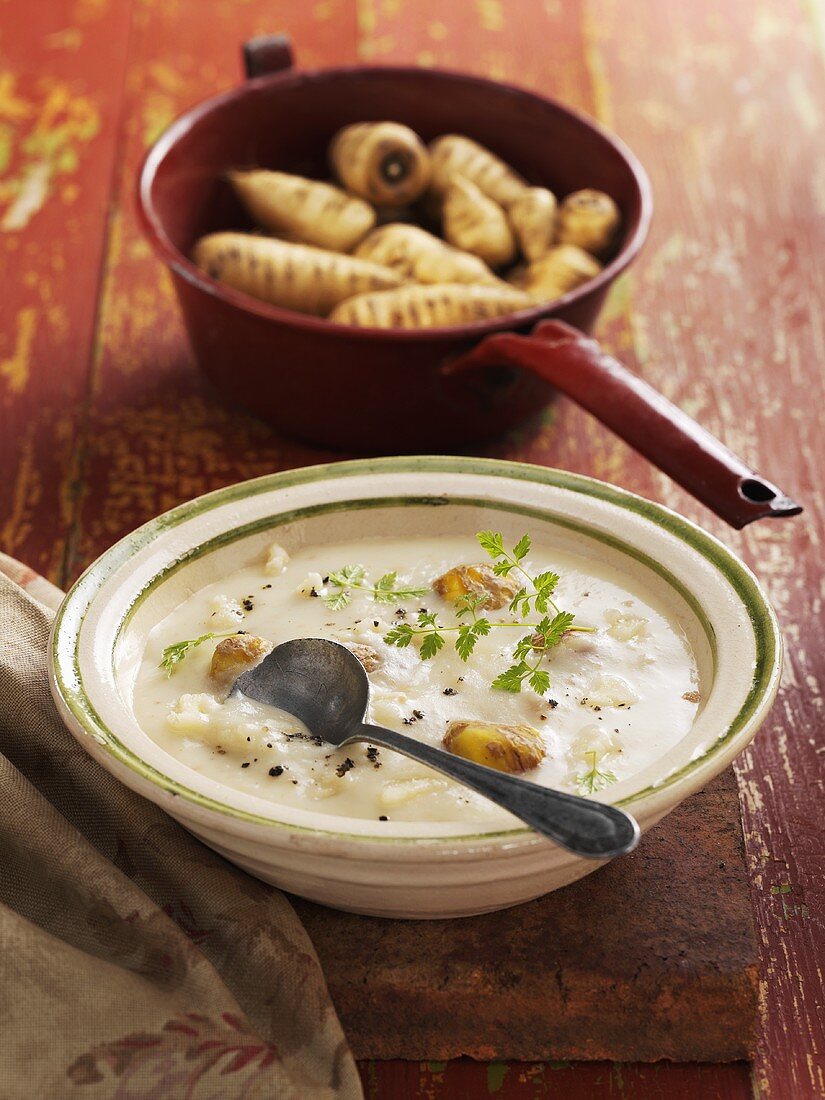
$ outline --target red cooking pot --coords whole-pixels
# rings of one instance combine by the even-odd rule
[[[226,401],[245,407],[287,433],[321,445],[366,451],[449,451],[501,433],[537,411],[552,395],[551,386],[566,392],[736,527],[761,516],[794,514],[799,508],[587,337],[612,282],[636,256],[647,234],[652,203],[647,175],[630,151],[596,124],[552,100],[488,80],[445,71],[389,67],[347,67],[297,73],[288,39],[272,37],[254,40],[244,48],[248,80],[238,88],[206,100],[180,117],[149,151],[140,174],[138,202],[146,232],[171,272],[197,363]],[[332,135],[349,122],[387,119],[408,124],[426,141],[449,131],[465,134],[488,146],[528,179],[562,194],[590,186],[610,193],[622,211],[622,233],[614,256],[597,277],[556,301],[493,320],[423,331],[364,329],[340,325],[257,301],[212,279],[188,259],[194,242],[205,233],[252,226],[225,179],[228,168],[266,166],[322,179],[328,175],[327,151]]]

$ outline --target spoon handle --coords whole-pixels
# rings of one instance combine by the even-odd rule
[[[504,808],[540,833],[574,854],[596,859],[609,859],[632,850],[639,841],[639,827],[631,816],[619,808],[544,787],[472,762],[392,730],[364,723],[353,740],[367,740],[374,745],[391,749],[419,761],[473,789]]]

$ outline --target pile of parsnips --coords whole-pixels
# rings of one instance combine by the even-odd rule
[[[411,128],[392,122],[354,124],[338,132],[330,147],[331,165],[342,187],[282,172],[256,169],[229,173],[230,184],[251,216],[265,233],[218,232],[199,239],[192,254],[196,263],[214,278],[263,301],[344,324],[383,328],[423,328],[454,325],[502,315],[557,298],[597,275],[619,232],[620,215],[614,200],[602,192],[588,189],[567,195],[560,204],[549,189],[529,185],[496,155],[465,136],[444,134],[426,147]],[[416,209],[432,224],[440,224],[444,239],[413,223]]]

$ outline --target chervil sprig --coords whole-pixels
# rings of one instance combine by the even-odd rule
[[[478,609],[487,601],[484,595],[466,595],[457,602],[456,611],[457,619],[470,615],[471,621],[448,626],[439,623],[436,614],[422,610],[418,615],[415,626],[405,623],[395,625],[384,637],[385,643],[406,649],[417,637],[421,639],[419,654],[423,660],[432,659],[445,645],[444,633],[456,633],[454,647],[461,659],[466,662],[471,655],[479,638],[488,634],[492,626],[506,624],[492,624],[485,618],[477,616]]]
[[[489,634],[493,624],[485,617],[479,617],[478,611],[487,601],[486,595],[470,593],[460,598],[456,604],[456,618],[461,619],[469,616],[470,621],[461,623],[458,627],[455,649],[462,660],[466,663],[474,650],[477,642],[480,638]]]
[[[514,693],[520,692],[525,682],[539,695],[545,694],[550,686],[550,675],[542,666],[549,651],[559,645],[565,635],[572,627],[574,615],[564,612],[560,612],[552,617],[546,616],[535,627],[534,631],[523,636],[515,646],[512,665],[498,676],[493,682],[492,687]]]
[[[326,606],[332,610],[343,610],[351,601],[353,591],[365,591],[375,602],[392,604],[419,597],[426,593],[426,589],[397,585],[397,572],[385,573],[374,585],[367,581],[365,568],[360,565],[350,565],[329,574],[324,583],[328,592],[322,597]]]
[[[433,613],[423,611],[418,614],[415,626],[407,623],[400,623],[390,629],[384,637],[385,643],[401,648],[406,648],[417,638],[421,639],[419,654],[423,660],[430,660],[445,646],[444,631],[457,630],[458,628],[445,627],[438,623],[437,616]]]
[[[445,647],[447,634],[455,634],[454,647],[462,661],[468,662],[480,638],[489,635],[494,628],[529,629],[515,645],[512,664],[494,679],[492,687],[517,694],[526,685],[541,696],[550,688],[550,674],[544,666],[551,650],[558,646],[566,634],[573,631],[589,631],[594,628],[574,625],[574,614],[560,611],[553,598],[560,579],[557,573],[548,570],[531,576],[524,563],[532,545],[530,535],[524,534],[509,551],[500,532],[484,531],[476,535],[479,544],[493,560],[492,572],[500,577],[518,574],[524,582],[509,604],[512,620],[492,621],[481,613],[490,596],[478,591],[464,594],[454,604],[456,623],[447,625],[440,621],[436,613],[421,608],[414,623],[400,622],[391,627],[383,639],[389,645],[405,649],[415,642],[422,660],[431,660]],[[386,574],[375,584],[369,584],[362,566],[348,566],[325,579],[326,593],[323,598],[328,607],[336,611],[347,606],[354,590],[367,591],[376,601],[391,603],[424,595],[425,590],[398,586],[396,572]],[[534,615],[539,621],[529,621]]]
[[[166,672],[168,677],[172,675],[179,663],[195,648],[212,639],[228,637],[237,633],[243,633],[238,631],[228,631],[226,632],[208,632],[196,638],[179,641],[168,646],[163,650],[162,657],[159,667],[163,668]]]
[[[593,794],[613,783],[617,782],[617,777],[611,770],[599,768],[598,754],[595,750],[583,753],[589,766],[587,771],[577,775],[577,783],[581,792],[585,794]]]
[[[500,532],[484,531],[477,534],[477,539],[480,545],[494,561],[493,570],[497,576],[508,576],[514,573],[520,574],[527,583],[521,587],[511,602],[509,610],[525,619],[533,611],[543,615],[550,609],[559,614],[559,609],[552,598],[560,579],[557,573],[550,571],[539,573],[533,578],[520,563],[529,555],[532,544],[529,534],[523,535],[509,553],[504,546],[503,537]]]

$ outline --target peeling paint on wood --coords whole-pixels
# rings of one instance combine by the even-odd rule
[[[0,71],[0,313],[1,546],[56,580],[68,580],[113,539],[172,503],[233,480],[329,457],[279,438],[251,419],[219,407],[193,369],[169,286],[138,232],[132,204],[133,177],[147,142],[185,105],[239,79],[238,43],[256,33],[288,31],[304,67],[364,59],[463,68],[542,90],[603,119],[628,140],[652,174],[658,207],[645,257],[614,291],[599,331],[612,350],[808,506],[804,519],[732,533],[577,408],[561,398],[536,422],[487,449],[492,454],[557,465],[614,480],[696,518],[746,557],[769,588],[785,628],[789,656],[781,698],[761,736],[737,764],[762,955],[763,1031],[753,1085],[772,1100],[824,1095],[822,975],[823,847],[822,835],[823,525],[825,302],[825,22],[821,0],[698,1],[681,5],[594,0],[521,0],[517,6],[492,0],[316,0],[290,5],[261,0],[56,0],[47,5],[6,0]],[[389,1064],[363,1068],[368,1097],[518,1096],[741,1097],[750,1091],[743,1067],[481,1066],[458,1061],[447,1065]]]

